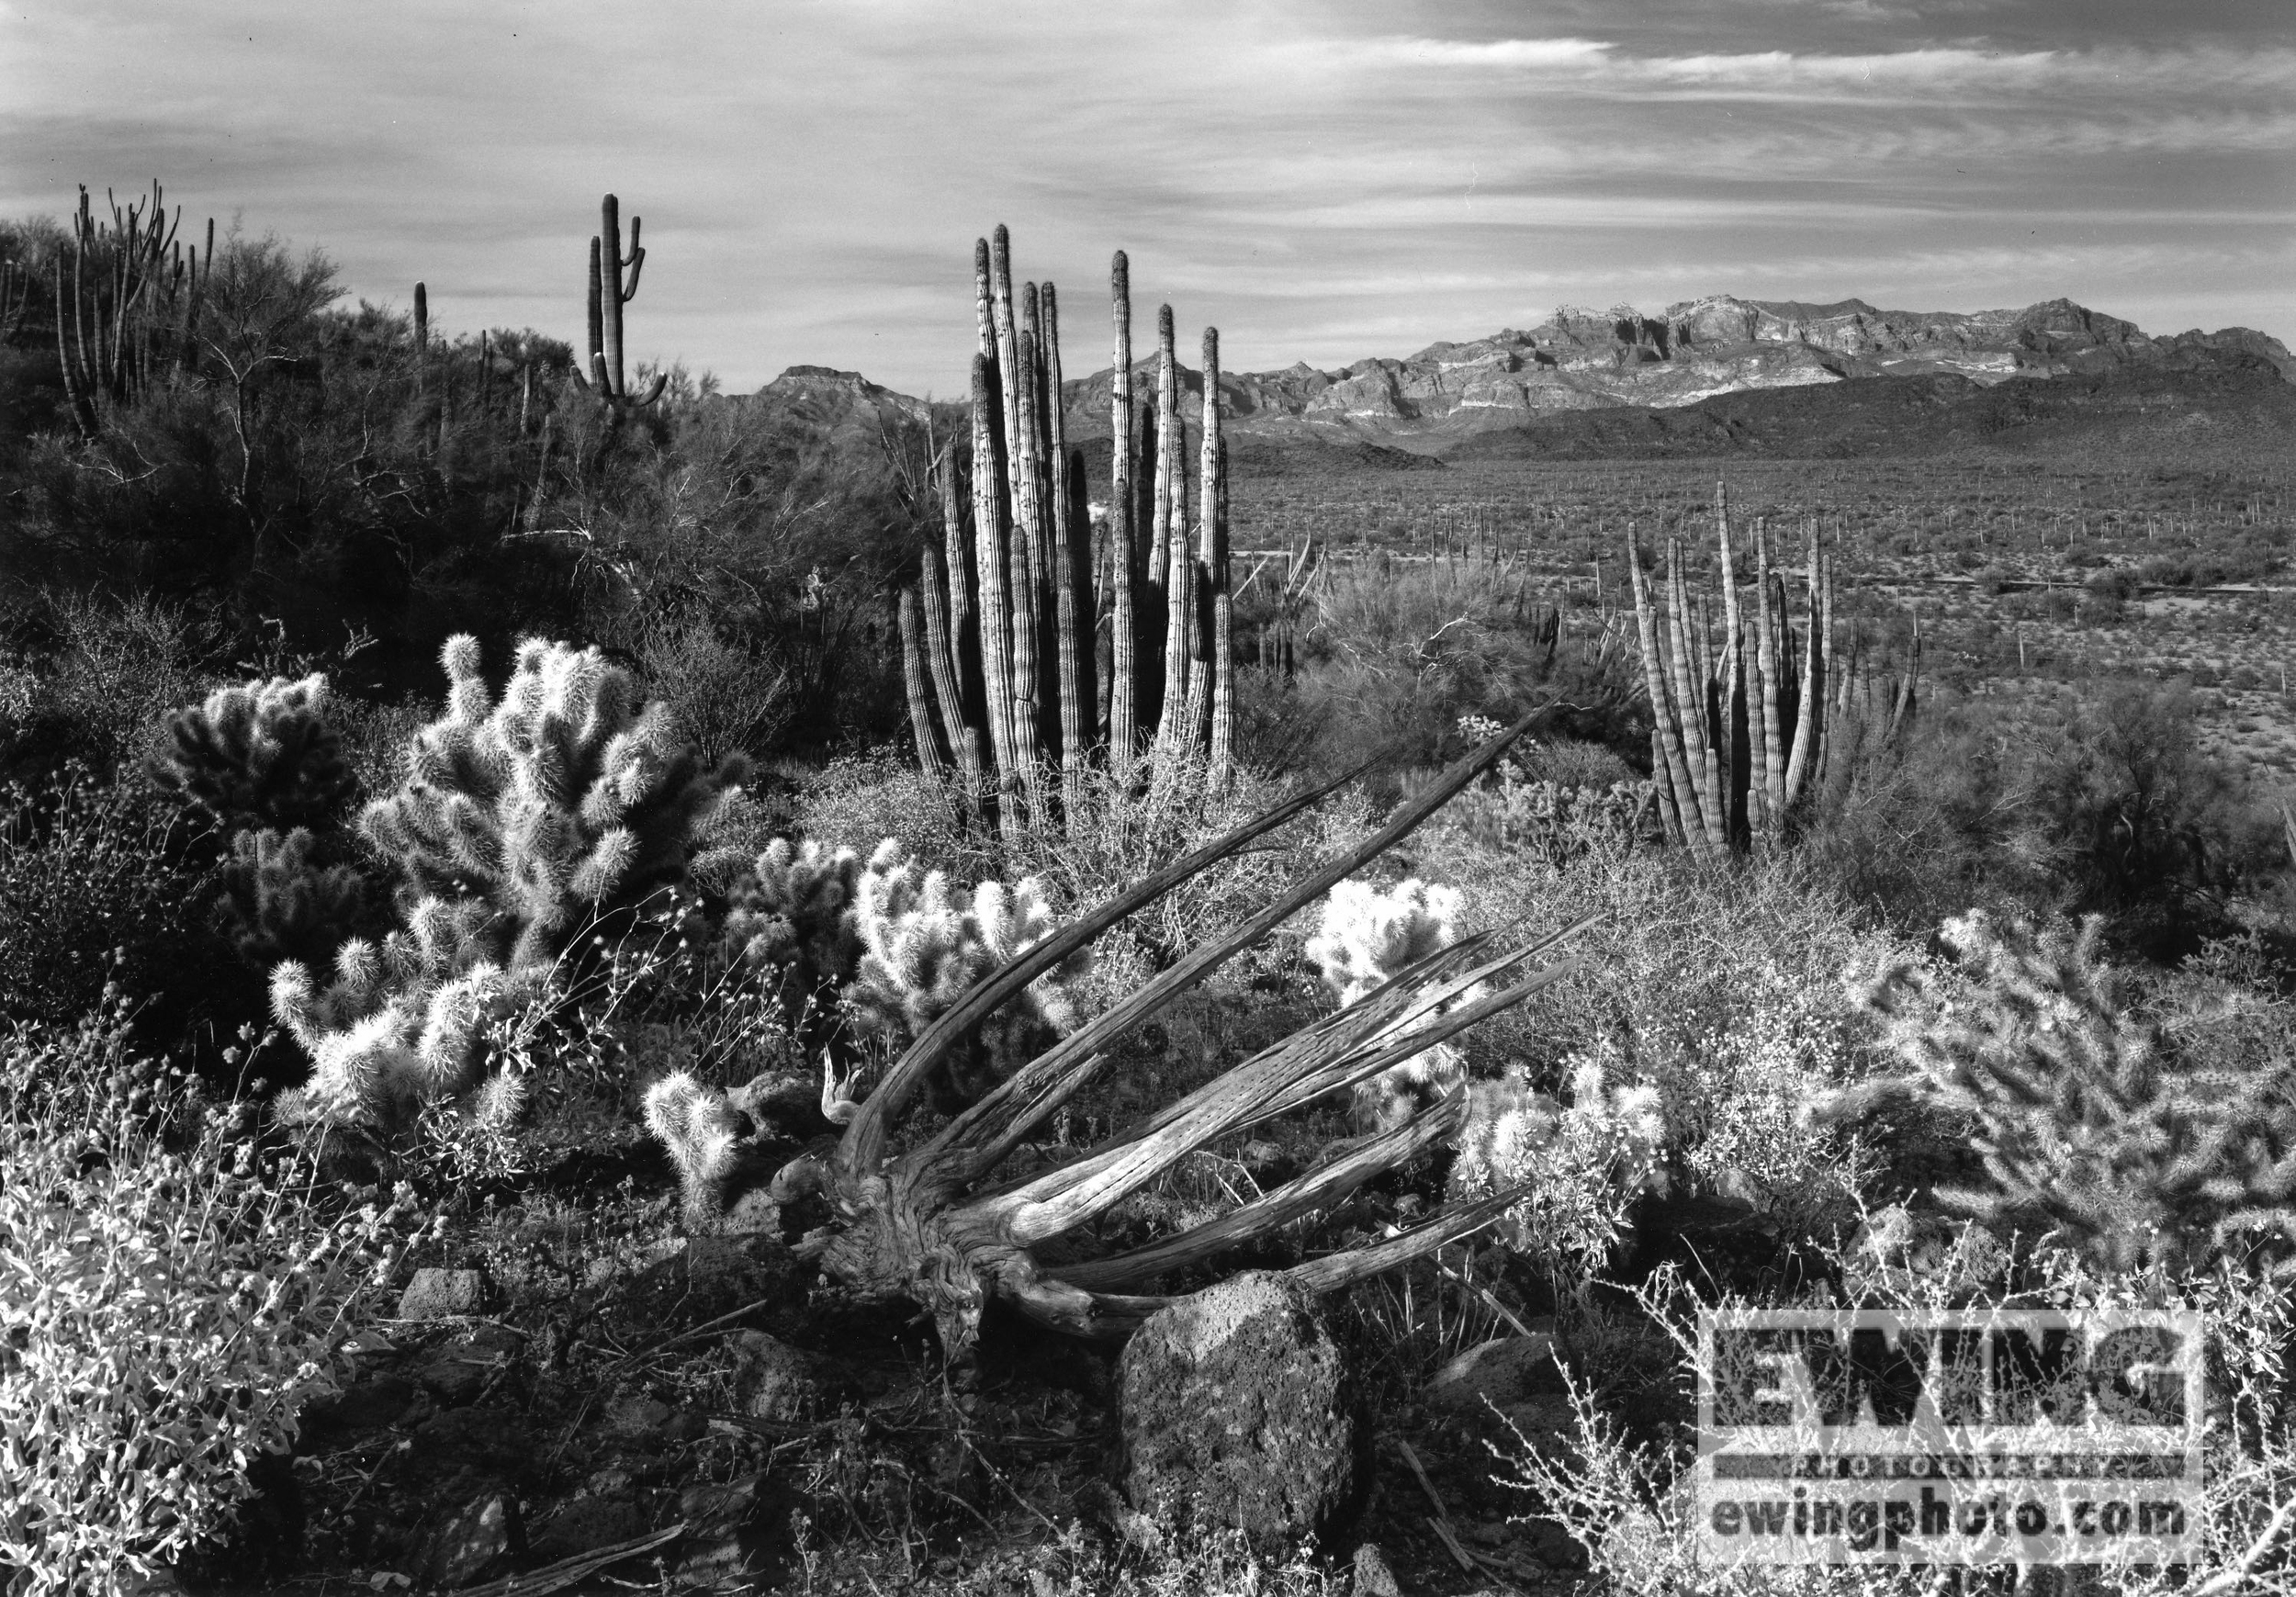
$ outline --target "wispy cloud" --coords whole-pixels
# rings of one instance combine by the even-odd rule
[[[409,0],[390,7],[312,6],[305,0],[41,0],[0,16],[0,210],[64,209],[77,180],[133,186],[156,174],[188,208],[328,246],[359,294],[403,301],[421,277],[442,321],[580,328],[580,267],[603,189],[645,216],[651,259],[631,326],[640,349],[714,366],[742,388],[800,360],[858,367],[910,389],[957,386],[969,337],[970,241],[999,219],[1014,226],[1024,270],[1058,276],[1072,305],[1127,246],[1141,295],[1173,299],[1187,322],[1219,321],[1241,363],[1334,362],[1533,320],[1558,300],[1660,302],[1727,288],[1797,298],[1918,296],[1932,309],[2077,295],[2133,319],[2262,322],[2295,337],[2286,291],[2296,196],[2296,49],[2228,0],[2187,0],[2175,13],[2082,0],[1150,0],[1119,8],[1017,0],[991,8],[929,0],[709,0],[643,13],[596,0]]]

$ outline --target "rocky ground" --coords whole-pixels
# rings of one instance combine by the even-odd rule
[[[1289,1590],[1434,1592],[1569,1589],[1584,1558],[1554,1524],[1525,1520],[1525,1497],[1493,1481],[1494,1447],[1555,1434],[1568,1418],[1552,1321],[1508,1309],[1503,1252],[1453,1262],[1498,1284],[1480,1297],[1514,1319],[1458,1319],[1430,1341],[1403,1307],[1412,1289],[1439,1298],[1439,1278],[1375,1284],[1364,1303],[1300,1299],[1274,1275],[1247,1275],[1152,1321],[1124,1353],[996,1321],[974,1367],[944,1368],[929,1327],[898,1307],[858,1305],[802,1265],[781,1230],[683,1237],[668,1191],[625,1179],[612,1242],[592,1217],[578,1246],[564,1244],[563,1216],[540,1191],[458,1228],[454,1264],[414,1270],[389,1313],[353,1338],[343,1389],[307,1410],[294,1458],[255,1471],[258,1491],[234,1544],[177,1572],[191,1594],[710,1591],[1066,1592],[1221,1589],[1221,1558],[1291,1568]],[[1360,1196],[1334,1226],[1373,1232],[1433,1195],[1425,1171]],[[1296,1550],[1309,1532],[1322,1532],[1323,1556]]]

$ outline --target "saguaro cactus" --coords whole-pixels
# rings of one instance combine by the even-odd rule
[[[635,298],[647,253],[640,242],[642,218],[632,216],[627,256],[622,253],[618,197],[607,193],[602,202],[602,232],[591,239],[588,288],[588,343],[591,369],[590,387],[602,398],[616,405],[650,405],[660,398],[666,386],[666,375],[658,374],[642,395],[632,398],[625,380],[623,307]]]
[[[1784,573],[1773,568],[1766,523],[1756,519],[1753,636],[1740,605],[1726,486],[1716,484],[1716,527],[1723,613],[1717,648],[1710,606],[1688,591],[1680,537],[1666,540],[1663,595],[1654,595],[1635,523],[1627,523],[1627,565],[1652,715],[1652,764],[1668,832],[1703,860],[1782,840],[1795,809],[1824,785],[1836,762],[1840,728],[1856,707],[1871,711],[1877,677],[1851,657],[1845,669],[1836,638],[1834,568],[1814,517],[1806,525],[1805,617],[1798,647]],[[1885,739],[1898,737],[1912,712],[1920,647],[1918,625],[1882,729]]]
[[[974,248],[977,351],[974,363],[969,495],[960,492],[954,444],[938,456],[942,535],[924,551],[918,588],[898,601],[913,726],[928,774],[954,777],[974,806],[1010,831],[1048,812],[1045,775],[1056,765],[1066,806],[1084,804],[1089,770],[1105,759],[1123,782],[1133,780],[1143,726],[1154,725],[1159,752],[1208,755],[1216,782],[1232,767],[1225,447],[1220,433],[1217,331],[1206,332],[1206,405],[1196,550],[1189,550],[1186,469],[1170,308],[1160,311],[1159,397],[1154,423],[1136,429],[1131,388],[1129,264],[1120,251],[1112,263],[1114,481],[1107,535],[1108,582],[1097,585],[1081,458],[1066,445],[1055,286],[1012,283],[1008,233],[1001,227]],[[1097,636],[1105,600],[1111,635],[1104,720]],[[1141,488],[1153,478],[1154,498],[1143,507]]]

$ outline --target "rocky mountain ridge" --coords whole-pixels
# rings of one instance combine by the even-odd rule
[[[2296,385],[2296,357],[2278,340],[2246,328],[2150,336],[2133,323],[2058,298],[2012,311],[1924,312],[1880,309],[1858,298],[1825,304],[1750,300],[1720,294],[1671,305],[1654,317],[1625,305],[1603,312],[1566,306],[1535,328],[1431,344],[1408,357],[1372,357],[1333,371],[1300,363],[1275,372],[1222,372],[1221,387],[1227,424],[1240,435],[1447,454],[1483,433],[1515,432],[1571,412],[1683,408],[1752,389],[1811,388],[1869,377],[1948,377],[1984,388],[2014,378],[2111,379],[2267,366]],[[793,366],[756,396],[771,404],[854,415],[922,414],[923,404],[852,374]],[[1068,436],[1075,442],[1107,435],[1111,372],[1106,368],[1063,384]],[[1201,375],[1183,362],[1184,413],[1201,417]],[[1134,390],[1153,403],[1154,354],[1132,369]]]

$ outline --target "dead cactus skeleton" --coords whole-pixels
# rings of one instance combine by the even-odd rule
[[[1358,848],[1322,867],[1229,932],[1195,949],[1122,1003],[1078,1028],[913,1147],[893,1153],[889,1136],[944,1061],[985,1019],[1125,917],[1291,819],[1354,779],[1355,771],[1274,808],[1142,882],[1026,950],[932,1020],[852,1114],[834,1149],[793,1161],[773,1177],[772,1195],[783,1203],[811,1193],[827,1202],[829,1221],[805,1237],[799,1251],[862,1298],[911,1300],[933,1317],[947,1357],[966,1359],[993,1299],[1067,1334],[1120,1337],[1171,1299],[1131,1290],[1210,1258],[1333,1202],[1460,1128],[1468,1103],[1464,1089],[1223,1217],[1131,1252],[1078,1264],[1041,1265],[1031,1250],[1089,1222],[1193,1151],[1368,1079],[1559,980],[1568,963],[1511,981],[1519,968],[1589,924],[1583,921],[1532,947],[1495,953],[1495,932],[1470,935],[1409,965],[1350,1007],[1305,1028],[1075,1160],[1021,1183],[986,1185],[994,1168],[1109,1063],[1109,1046],[1396,843],[1487,769],[1547,712],[1539,711],[1470,754]],[[1383,1243],[1313,1259],[1289,1272],[1311,1290],[1325,1292],[1395,1266],[1491,1222],[1522,1198],[1512,1190],[1459,1208]]]

